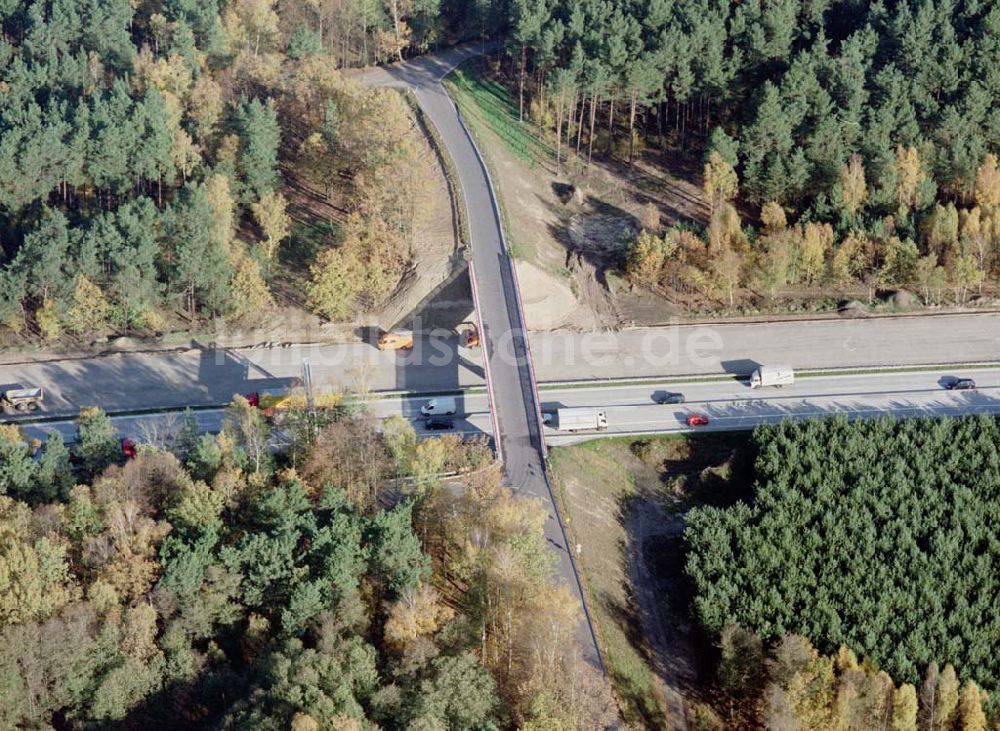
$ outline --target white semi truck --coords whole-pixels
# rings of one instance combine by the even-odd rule
[[[794,382],[794,371],[791,366],[783,365],[772,366],[762,365],[751,373],[750,382],[750,387],[754,389],[764,387],[780,387],[786,385],[792,385]]]
[[[561,408],[556,411],[555,418],[555,428],[560,431],[574,432],[581,430],[595,430],[602,431],[607,429],[608,424],[606,410],[594,408]]]

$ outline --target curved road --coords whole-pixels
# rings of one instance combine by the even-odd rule
[[[540,500],[547,512],[544,534],[557,553],[560,573],[580,601],[585,619],[579,631],[584,657],[604,669],[565,532],[544,466],[545,447],[533,368],[514,265],[508,251],[498,205],[486,165],[455,105],[440,83],[460,62],[480,54],[484,47],[478,43],[448,50],[438,55],[367,72],[359,79],[365,84],[411,88],[421,109],[438,132],[455,167],[467,209],[472,260],[470,271],[485,356],[485,372],[495,426],[494,436],[509,486],[520,494]]]

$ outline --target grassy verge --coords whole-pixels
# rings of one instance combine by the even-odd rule
[[[605,439],[551,450],[550,463],[558,504],[565,518],[571,544],[580,546],[578,565],[603,653],[624,720],[632,728],[660,729],[668,726],[662,686],[658,680],[636,602],[636,588],[631,583],[626,547],[629,543],[630,513],[653,505],[665,514],[680,512],[695,503],[729,504],[746,495],[748,434],[705,434],[692,436]],[[685,624],[687,609],[686,579],[682,575],[684,559],[680,554],[667,561],[650,555],[649,547],[680,545],[678,536],[647,536],[646,562],[652,572],[662,622],[675,626]],[[670,642],[675,652],[690,652],[698,643],[690,638]]]
[[[511,222],[499,183],[496,163],[490,152],[496,140],[534,169],[552,160],[555,151],[541,139],[534,126],[527,122],[519,122],[517,106],[505,87],[486,78],[484,63],[481,59],[474,59],[461,65],[443,83],[455,102],[465,123],[474,139],[494,182],[494,188],[510,255],[516,259],[529,260],[533,250],[523,242]]]
[[[510,151],[533,167],[554,158],[554,150],[537,132],[536,128],[530,122],[518,120],[518,103],[500,82],[486,78],[483,59],[474,59],[463,64],[448,77],[446,84],[467,121],[471,121],[476,127],[486,127],[503,142]]]

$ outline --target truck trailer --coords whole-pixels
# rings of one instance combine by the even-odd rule
[[[38,410],[43,400],[44,396],[42,388],[20,388],[18,389],[10,389],[0,394],[0,405],[5,413],[20,413]]]
[[[772,366],[762,365],[751,373],[750,382],[750,388],[773,387],[780,387],[786,385],[792,385],[794,382],[794,372],[791,366],[784,365]]]
[[[574,432],[581,430],[595,430],[602,431],[607,429],[608,424],[606,411],[602,409],[590,408],[561,408],[556,411],[555,428],[560,431]]]

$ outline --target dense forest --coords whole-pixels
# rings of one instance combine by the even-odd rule
[[[849,422],[843,418],[759,427],[753,436],[758,455],[753,501],[726,508],[700,507],[689,513],[685,536],[689,551],[687,570],[695,585],[695,611],[702,624],[714,634],[731,624],[749,629],[767,642],[791,632],[806,636],[828,653],[843,644],[901,682],[916,684],[931,663],[950,663],[961,677],[978,683],[991,694],[1000,688],[996,641],[1000,633],[994,608],[1000,591],[996,569],[1000,548],[995,528],[1000,502],[1000,423],[992,416],[955,419]]]
[[[950,288],[959,303],[1000,271],[1000,185],[995,156],[1000,142],[1000,82],[995,61],[1000,42],[1000,2],[943,0],[860,3],[855,0],[773,1],[680,0],[537,2],[515,2],[509,50],[522,112],[553,131],[558,153],[573,148],[586,158],[609,154],[628,159],[655,142],[671,155],[678,151],[705,157],[704,191],[713,211],[710,226],[693,238],[685,227],[662,234],[654,220],[646,241],[633,245],[628,270],[635,280],[657,288],[698,291],[731,305],[742,287],[772,296],[788,285],[918,289],[926,302],[940,302]],[[746,215],[760,213],[760,226],[745,230],[733,200]]]
[[[613,704],[598,671],[581,660],[571,638],[579,621],[578,602],[552,579],[552,556],[542,533],[544,511],[501,486],[487,446],[450,437],[416,442],[411,423],[392,419],[380,430],[366,413],[344,408],[318,425],[301,413],[288,415],[289,452],[273,455],[262,413],[238,397],[229,409],[222,434],[198,436],[190,418],[125,460],[108,417],[95,409],[81,413],[72,456],[56,433],[34,454],[12,425],[0,428],[0,555],[0,726],[80,728],[387,729],[584,729],[614,716]],[[438,476],[459,471],[461,490]]]
[[[341,318],[377,303],[394,285],[406,261],[428,167],[422,135],[402,97],[394,92],[363,90],[343,79],[337,67],[386,60],[471,34],[499,9],[488,3],[460,3],[445,17],[437,0],[411,1],[257,0],[140,0],[0,2],[0,324],[11,331],[52,339],[69,332],[86,338],[113,332],[155,333],[218,315],[251,324],[273,304],[272,283],[287,262],[293,279],[312,279],[306,304],[325,318]],[[292,221],[286,184],[289,171],[319,189],[336,214],[331,221]],[[296,223],[324,224],[329,233],[285,258],[281,256]]]

